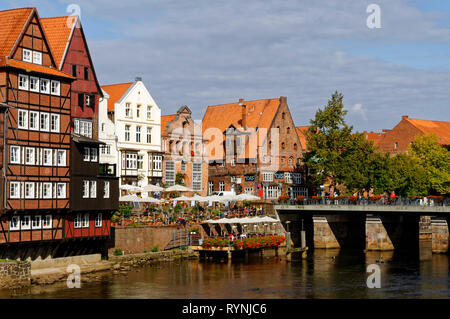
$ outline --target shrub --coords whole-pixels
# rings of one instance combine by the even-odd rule
[[[180,249],[184,251],[187,249],[186,246],[181,246]]]
[[[118,249],[115,249],[113,254],[115,255],[113,256],[118,256],[123,255],[123,251],[122,250],[117,248]]]
[[[152,249],[151,251],[154,252],[158,252],[158,247],[156,244]]]
[[[131,216],[131,212],[133,207],[130,205],[121,205],[120,208],[120,215],[124,217],[125,218],[129,218]]]

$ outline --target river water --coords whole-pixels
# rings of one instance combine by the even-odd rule
[[[247,261],[243,259],[235,259],[230,263],[218,260],[212,261],[186,260],[156,264],[129,271],[127,275],[106,274],[95,282],[87,282],[81,278],[81,289],[69,289],[63,283],[50,287],[34,287],[26,293],[15,297],[24,298],[177,298],[183,299],[188,298],[322,298],[450,298],[449,256],[426,253],[420,255],[400,255],[394,252],[376,253],[365,253],[361,251],[315,250],[304,260],[297,258],[288,263],[284,258],[272,257],[251,256]],[[381,271],[381,288],[368,288],[366,282],[369,275],[366,268],[370,264],[377,264]],[[0,298],[11,298],[11,291],[1,291]]]

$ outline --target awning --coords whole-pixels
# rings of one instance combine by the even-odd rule
[[[89,144],[102,145],[106,145],[106,143],[101,141],[92,139],[88,137],[83,136],[72,133],[71,136],[73,141],[77,143]]]

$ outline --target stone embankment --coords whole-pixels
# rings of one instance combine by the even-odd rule
[[[0,264],[0,289],[7,288],[21,288],[26,287],[30,285],[30,272],[31,266],[29,262],[25,261],[2,261]]]

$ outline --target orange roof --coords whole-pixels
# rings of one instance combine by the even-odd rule
[[[363,133],[368,141],[373,141],[373,145],[375,146],[379,144],[380,141],[384,138],[385,134],[384,132],[368,132],[364,131]]]
[[[71,79],[75,79],[72,76],[66,73],[53,68],[26,62],[16,60],[8,59],[3,65],[9,66],[17,68],[22,69],[28,72],[31,71],[52,75],[63,77]]]
[[[15,9],[0,11],[0,57],[9,57],[14,46],[24,28],[25,24],[33,12],[34,8],[22,8],[18,9]]]
[[[438,142],[443,145],[450,145],[450,122],[444,121],[435,121],[429,120],[413,119],[406,117],[403,118],[425,134],[434,134],[438,137]]]
[[[108,112],[114,111],[114,104],[121,99],[126,92],[131,86],[134,82],[131,82],[127,83],[122,83],[118,84],[106,85],[101,87],[110,97],[108,100]]]
[[[169,122],[173,121],[176,118],[177,114],[172,114],[174,115],[167,115],[161,116],[161,135],[163,135],[165,134],[165,130],[168,123]]]
[[[234,126],[237,130],[242,128],[242,106],[237,102],[235,103],[211,106],[208,106],[202,121],[202,133],[211,128],[218,128],[223,134],[230,126]],[[246,106],[246,121],[247,127],[251,129],[270,128],[280,104],[280,98],[276,98],[274,99],[266,99],[250,101],[242,101]],[[222,158],[217,154],[208,154],[210,160]],[[247,144],[245,154],[240,155],[247,157],[250,155],[249,144]],[[259,144],[261,145],[266,136],[259,136]],[[250,138],[255,138],[258,133],[254,133]]]
[[[306,132],[309,128],[311,126],[299,126],[295,128],[301,144],[301,149],[303,150],[307,150],[306,143],[306,135],[305,137]]]
[[[48,42],[54,57],[56,65],[60,68],[61,66],[61,61],[63,57],[69,42],[68,41],[73,29],[67,27],[67,19],[71,17],[68,16],[62,16],[64,17],[42,18],[40,19],[43,28]]]

